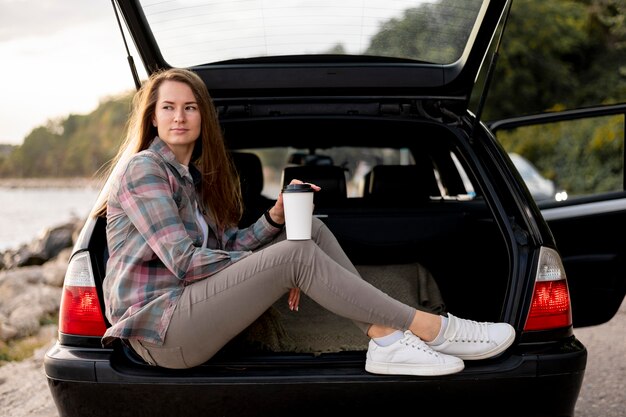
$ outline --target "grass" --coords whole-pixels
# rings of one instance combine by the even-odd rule
[[[35,350],[45,345],[47,342],[39,339],[36,336],[26,337],[27,338],[5,342],[0,342],[0,366],[9,362],[16,361],[20,361],[29,358],[34,354]]]
[[[31,357],[37,349],[41,348],[50,341],[37,335],[34,335],[19,339],[11,340],[5,342],[0,340],[0,366],[1,366],[9,362],[20,361]],[[48,314],[39,321],[41,326],[58,323],[58,314]]]

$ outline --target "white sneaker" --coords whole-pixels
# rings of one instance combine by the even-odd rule
[[[429,344],[430,348],[438,352],[458,357],[464,360],[476,360],[489,358],[498,355],[507,349],[513,342],[515,338],[515,331],[513,327],[506,323],[501,323],[479,322],[458,318],[448,313],[448,324],[444,334],[445,341],[438,345]]]
[[[444,375],[459,372],[465,367],[462,360],[456,357],[434,351],[419,338],[408,330],[404,332],[404,337],[388,346],[379,346],[371,339],[369,343],[365,367],[366,371],[377,374],[410,375],[428,376],[433,375]]]

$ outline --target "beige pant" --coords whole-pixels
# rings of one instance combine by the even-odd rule
[[[289,290],[296,287],[316,302],[333,313],[351,319],[365,332],[374,323],[400,329],[408,329],[416,310],[390,297],[362,279],[328,228],[319,219],[314,219],[312,239],[305,241],[286,241],[284,230],[269,244],[257,250],[251,255],[208,278],[187,286],[178,302],[162,346],[134,339],[129,341],[134,350],[150,364],[170,368],[189,368],[203,363],[209,359],[227,343],[252,323]]]

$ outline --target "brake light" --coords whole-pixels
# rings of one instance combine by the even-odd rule
[[[106,330],[106,325],[102,314],[91,263],[88,252],[82,252],[75,255],[69,263],[65,276],[59,318],[59,331],[66,334],[86,336],[102,336]]]
[[[537,272],[530,310],[527,319],[524,330],[544,330],[563,327],[569,327],[572,323],[572,316],[569,292],[564,268],[560,256],[555,250],[547,248],[541,248]]]

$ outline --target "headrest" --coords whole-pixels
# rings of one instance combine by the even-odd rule
[[[297,179],[306,182],[312,183],[321,187],[320,191],[315,193],[314,198],[315,204],[327,205],[344,201],[347,197],[345,170],[338,166],[330,166],[322,165],[316,166],[310,165],[308,166],[293,166],[285,167],[283,171],[282,187],[290,183],[291,179]]]
[[[244,152],[231,152],[231,157],[240,178],[241,188],[243,196],[256,196],[261,194],[264,184],[262,166],[260,159],[256,154]]]
[[[383,197],[390,200],[411,202],[422,201],[428,201],[431,196],[441,196],[433,168],[431,164],[424,164],[422,165],[377,165],[367,174],[364,195],[366,197],[377,198]]]

